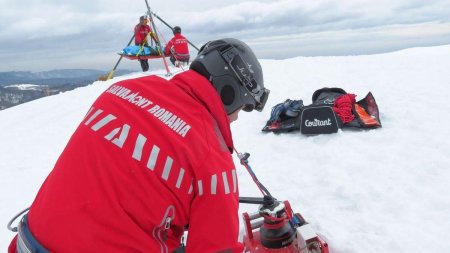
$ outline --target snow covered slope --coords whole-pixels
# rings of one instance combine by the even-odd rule
[[[447,100],[450,77],[448,70],[450,63],[450,45],[430,48],[415,48],[387,54],[362,56],[330,57],[301,57],[284,60],[262,60],[266,86],[272,91],[266,108],[262,113],[240,113],[240,119],[232,125],[236,148],[241,152],[251,152],[250,163],[260,180],[276,198],[290,201],[294,210],[301,212],[317,231],[324,235],[336,253],[369,253],[392,252],[398,253],[423,252],[440,252],[450,248],[450,199],[448,195],[450,178],[450,104]],[[44,98],[11,108],[0,112],[0,226],[0,251],[4,252],[13,234],[6,230],[6,224],[13,215],[31,204],[37,191],[73,132],[96,97],[115,81],[146,75],[142,73],[135,73],[105,82],[96,82],[92,85],[54,96]],[[337,86],[357,95],[357,99],[363,98],[371,90],[379,106],[382,128],[368,131],[340,131],[336,134],[306,137],[299,133],[279,134],[265,134],[260,131],[269,117],[271,107],[287,98],[304,100],[304,104],[310,104],[312,93],[319,88]],[[241,196],[259,196],[259,192],[237,160]],[[258,206],[242,205],[240,210],[254,212]],[[164,73],[160,70],[153,73]]]

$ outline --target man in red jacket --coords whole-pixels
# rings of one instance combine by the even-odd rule
[[[141,16],[140,18],[140,22],[136,25],[134,29],[135,39],[135,45],[140,46],[147,46],[148,48],[148,40],[152,39],[152,38],[156,41],[155,35],[154,34],[152,30],[148,24],[148,20],[145,16]],[[149,68],[148,59],[139,59],[141,66],[141,67],[144,72],[148,71]]]
[[[168,42],[165,48],[165,55],[169,56],[170,54],[170,61],[171,61],[173,65],[178,67],[183,63],[188,63],[190,58],[188,46],[188,40],[182,35],[181,34],[181,28],[178,26],[174,26],[173,31],[174,37]]]
[[[9,252],[81,252],[85,253],[172,252],[180,246],[180,240],[187,226],[189,230],[185,251],[190,252],[242,252],[243,246],[238,241],[239,228],[238,211],[239,196],[237,174],[232,159],[233,145],[230,122],[236,120],[240,111],[262,111],[270,91],[264,88],[262,68],[251,49],[244,43],[235,39],[222,39],[210,42],[203,46],[188,70],[166,80],[157,76],[149,76],[117,82],[108,88],[94,103],[71,138],[52,171],[41,187],[28,213],[19,224],[19,234],[10,245]]]

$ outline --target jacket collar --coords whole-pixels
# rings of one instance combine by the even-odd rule
[[[233,152],[233,143],[231,131],[230,126],[230,122],[224,107],[220,98],[217,92],[209,81],[204,77],[196,72],[192,70],[188,70],[184,72],[175,76],[172,80],[174,84],[178,86],[204,106],[206,110],[208,110],[211,115],[217,123],[220,132],[227,146],[231,153]]]

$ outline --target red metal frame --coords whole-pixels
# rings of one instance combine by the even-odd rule
[[[137,56],[133,55],[119,54],[120,55],[130,60],[134,60],[143,59],[143,60],[148,59],[158,59],[163,57],[159,55],[158,56],[152,55],[145,55]]]
[[[246,252],[253,253],[321,253],[329,253],[328,244],[318,235],[309,239],[305,241],[298,229],[297,230],[297,236],[293,243],[282,248],[277,249],[273,249],[267,248],[261,244],[259,227],[256,222],[252,223],[252,219],[254,221],[262,217],[257,214],[249,215],[246,211],[243,215],[244,226],[246,233],[243,238],[243,241]],[[290,219],[292,218],[293,212],[290,204],[288,201],[284,201],[286,212]],[[305,226],[310,226],[306,222]]]

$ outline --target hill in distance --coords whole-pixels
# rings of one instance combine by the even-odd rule
[[[54,70],[38,72],[24,71],[20,71],[0,72],[0,110],[1,110],[46,96],[57,94],[61,92],[72,90],[78,87],[82,87],[90,84],[99,79],[100,76],[110,73],[107,71],[88,69],[61,69],[59,70]],[[131,73],[133,71],[125,70],[117,70],[115,74],[120,75]]]

